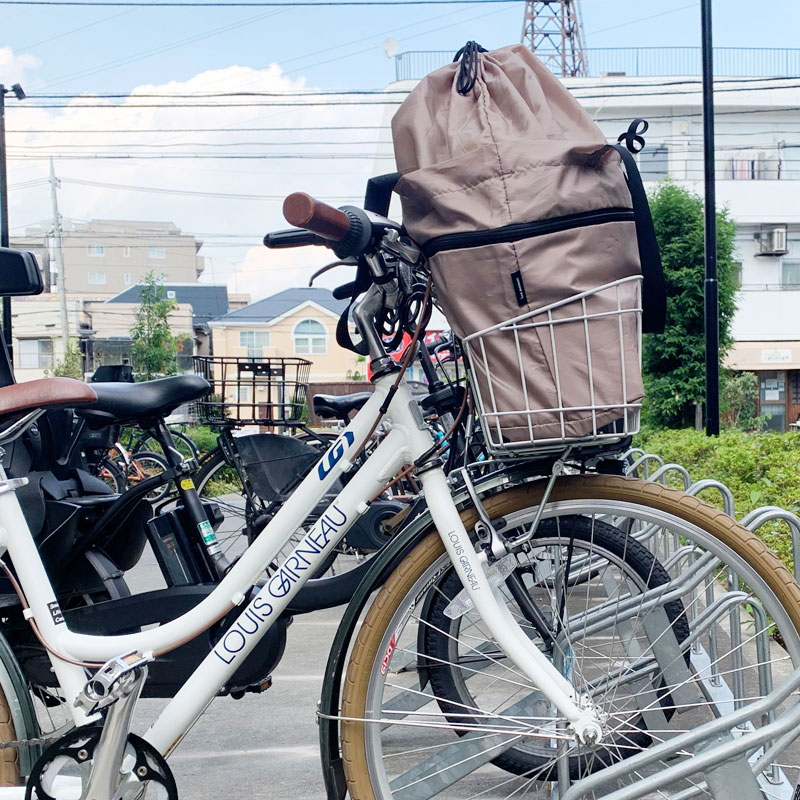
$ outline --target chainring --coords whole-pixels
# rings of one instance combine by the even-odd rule
[[[90,775],[92,757],[103,730],[101,725],[77,727],[46,749],[34,766],[26,786],[25,800],[62,800],[58,795],[51,794],[55,781],[65,770],[75,779],[81,780],[82,787]],[[143,791],[149,783],[156,786],[155,796],[161,800],[177,800],[178,796],[176,784],[170,769],[162,755],[149,742],[134,734],[129,734],[123,764],[124,774],[112,800],[131,800],[143,796]],[[69,796],[75,796],[73,787]]]

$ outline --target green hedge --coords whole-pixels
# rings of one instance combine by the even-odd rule
[[[694,481],[702,479],[716,479],[728,485],[735,496],[737,517],[741,517],[758,506],[775,505],[795,513],[800,512],[800,433],[767,433],[751,434],[733,430],[723,431],[719,437],[707,437],[704,433],[691,430],[644,430],[635,438],[634,445],[663,458],[665,462],[676,463],[686,467]],[[792,564],[791,551],[791,540],[786,523],[768,523],[757,532],[791,569]],[[708,490],[701,495],[704,500],[721,507],[721,497],[717,491]],[[683,487],[676,473],[667,481],[672,485]]]

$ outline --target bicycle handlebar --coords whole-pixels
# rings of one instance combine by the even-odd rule
[[[344,240],[349,235],[351,224],[349,217],[343,212],[323,202],[316,200],[306,193],[296,192],[287,196],[283,205],[283,213],[285,218],[290,224],[303,229],[323,238],[337,242]]]
[[[311,245],[327,245],[328,241],[315,234],[305,230],[292,228],[294,229],[282,230],[268,233],[264,236],[263,241],[264,245],[271,249],[275,249],[301,247]]]

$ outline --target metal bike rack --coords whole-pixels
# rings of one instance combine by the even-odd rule
[[[658,482],[666,486],[666,476],[671,472],[677,472],[683,480],[683,490],[686,491],[691,484],[691,478],[687,469],[681,465],[673,463],[666,463],[659,467],[649,478],[650,482]]]
[[[719,481],[711,479],[698,480],[685,490],[687,494],[694,496],[698,496],[700,492],[709,489],[715,489],[719,491],[722,496],[724,512],[735,519],[735,502],[733,493],[728,486]]]
[[[797,668],[779,689],[733,714],[707,722],[696,728],[642,751],[581,780],[560,795],[561,800],[578,800],[608,784],[625,778],[659,762],[664,766],[656,773],[644,776],[635,783],[602,795],[605,800],[635,800],[694,774],[703,774],[706,783],[693,788],[716,798],[734,797],[744,800],[762,797],[754,772],[784,742],[783,737],[787,735],[795,736],[800,720],[800,702],[796,703],[779,718],[761,727],[742,731],[741,726],[767,714],[800,687],[800,668]],[[694,756],[670,765],[677,751],[691,752]],[[747,753],[764,748],[762,755],[752,765],[747,759]],[[779,785],[769,784],[769,792],[771,796],[784,797]],[[784,781],[785,787],[790,790],[789,798],[794,787]],[[730,734],[736,728],[737,735]]]
[[[800,519],[795,514],[776,506],[765,506],[752,510],[740,522],[751,531],[755,531],[765,523],[771,521],[784,521],[789,525],[792,539],[793,573],[796,580],[800,581],[800,560],[798,556],[800,552]]]
[[[649,480],[649,461],[654,460],[659,466],[659,467],[664,465],[663,459],[659,456],[655,454],[649,454],[645,453],[634,461],[626,470],[626,475],[631,475],[638,476],[637,471],[639,466],[643,464],[643,480]]]

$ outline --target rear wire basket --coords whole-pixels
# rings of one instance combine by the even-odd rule
[[[468,335],[462,341],[486,447],[496,458],[523,457],[561,450],[566,446],[612,445],[639,431],[641,404],[641,276],[633,276],[578,294]],[[538,357],[539,365],[531,366]]]
[[[311,362],[305,359],[293,357],[270,357],[262,358],[194,356],[195,373],[205,378],[211,386],[210,394],[196,403],[198,419],[211,426],[230,425],[238,427],[247,425],[280,426],[300,423],[305,405]]]

